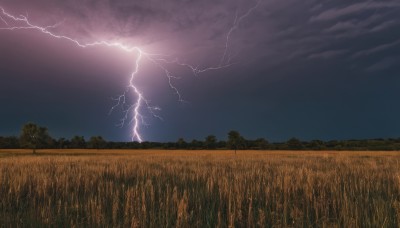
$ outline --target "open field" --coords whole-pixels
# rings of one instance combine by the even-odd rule
[[[361,152],[293,151],[238,151],[236,156],[233,151],[176,151],[154,150],[40,150],[38,155],[32,155],[30,150],[0,150],[0,226],[54,226],[157,227],[244,227],[282,227],[324,226],[343,227],[400,227],[400,152]]]

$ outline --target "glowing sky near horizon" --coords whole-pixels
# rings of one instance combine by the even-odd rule
[[[116,1],[100,0],[96,1],[0,0],[0,5],[15,15],[25,15],[35,24],[44,26],[63,22],[51,32],[74,38],[84,43],[102,40],[127,44],[150,53],[165,54],[169,62],[165,62],[162,69],[149,59],[142,59],[138,76],[135,83],[162,120],[155,118],[149,110],[142,110],[144,123],[140,129],[146,141],[173,141],[182,136],[187,140],[204,138],[208,133],[224,140],[227,130],[236,129],[248,138],[264,137],[271,140],[284,140],[293,136],[305,139],[396,137],[400,135],[400,124],[397,120],[400,110],[395,106],[399,91],[400,20],[397,16],[400,8],[398,1],[302,1],[262,1],[255,11],[239,24],[230,37],[228,56],[233,66],[196,75],[192,69],[172,61],[176,60],[202,69],[219,65],[225,49],[226,37],[238,16],[243,15],[258,1],[182,1]],[[123,93],[137,57],[134,53],[126,53],[121,50],[100,46],[83,49],[66,40],[54,39],[38,32],[26,30],[0,31],[0,104],[2,108],[0,135],[17,135],[21,126],[29,121],[47,126],[54,137],[61,137],[103,135],[107,140],[126,141],[131,140],[131,124],[122,128],[116,127],[124,113],[122,109],[108,114],[119,94]],[[180,102],[165,75],[165,68],[174,75],[173,86],[177,88],[185,102]]]

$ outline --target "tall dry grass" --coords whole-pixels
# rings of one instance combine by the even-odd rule
[[[400,227],[400,155],[394,152],[389,153],[347,152],[264,152],[244,151],[235,156],[232,152],[225,151],[221,152],[107,151],[102,153],[82,151],[44,151],[41,156],[32,156],[23,152],[5,151],[0,158],[0,224],[5,227],[30,226],[63,227],[67,226],[114,227],[279,227]]]

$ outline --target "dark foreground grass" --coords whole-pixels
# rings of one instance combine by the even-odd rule
[[[32,227],[63,227],[67,226],[90,227],[276,227],[400,227],[400,155],[395,152],[268,152],[243,151],[236,155],[229,151],[198,151],[194,152],[172,151],[42,151],[40,156],[32,156],[26,151],[2,151],[8,156],[0,156],[0,226],[5,227],[27,226]]]

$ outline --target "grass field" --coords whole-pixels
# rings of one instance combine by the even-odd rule
[[[38,155],[32,155],[30,150],[0,150],[0,226],[8,227],[27,226],[63,227],[68,226],[89,227],[264,227],[400,227],[400,152],[386,152],[264,151],[238,151],[236,156],[233,151],[175,151],[153,150],[40,150]]]

